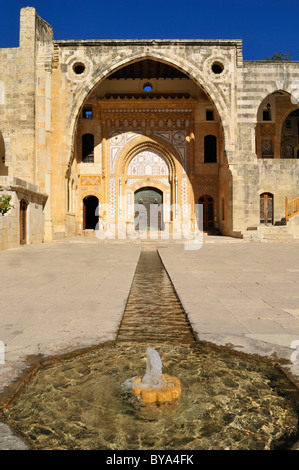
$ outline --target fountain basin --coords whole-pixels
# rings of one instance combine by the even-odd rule
[[[141,387],[140,385],[142,381],[141,377],[135,378],[132,389],[133,393],[136,397],[141,399],[145,403],[160,403],[171,402],[181,397],[182,392],[180,380],[167,374],[162,374],[162,385],[158,388],[150,387]]]

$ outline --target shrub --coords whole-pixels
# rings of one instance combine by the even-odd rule
[[[12,208],[15,207],[10,203],[12,196],[8,195],[3,195],[1,196],[0,197],[0,213],[2,216],[6,213]]]

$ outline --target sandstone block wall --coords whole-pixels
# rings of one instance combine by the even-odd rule
[[[299,196],[299,160],[265,160],[257,157],[256,129],[260,105],[266,96],[278,90],[285,92],[294,100],[299,98],[299,62],[274,63],[262,61],[242,61],[242,40],[175,40],[53,41],[53,28],[37,15],[34,8],[28,7],[21,10],[20,19],[20,47],[0,49],[0,151],[5,154],[0,156],[0,177],[16,177],[37,187],[31,194],[45,194],[43,201],[30,201],[30,220],[33,228],[28,231],[31,243],[76,233],[81,219],[82,203],[78,197],[80,175],[98,175],[105,180],[105,169],[102,165],[102,155],[104,144],[100,117],[94,121],[94,133],[96,137],[95,164],[88,167],[76,163],[75,144],[80,151],[78,121],[83,107],[98,84],[105,80],[108,74],[130,62],[146,58],[167,63],[187,74],[196,86],[203,89],[217,108],[224,141],[220,143],[225,159],[217,172],[201,164],[203,150],[199,142],[203,130],[200,114],[195,118],[195,158],[193,164],[195,178],[218,176],[217,223],[223,233],[237,235],[250,226],[259,226],[259,195],[263,192],[271,192],[274,196],[274,222],[284,217],[286,195],[290,199]],[[2,247],[15,246],[18,242],[18,205],[2,221]],[[73,201],[76,207],[75,212],[68,210],[68,192],[73,191]],[[220,62],[223,66],[223,72],[219,74],[212,73],[212,64]],[[84,64],[84,72],[76,75],[74,68],[75,64]],[[69,189],[66,177],[70,170],[73,186]],[[225,202],[225,208],[220,207],[223,198]],[[13,200],[20,200],[16,192]]]

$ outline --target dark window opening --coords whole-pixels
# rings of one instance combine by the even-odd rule
[[[271,121],[271,111],[269,110],[263,110],[263,121]]]
[[[217,161],[217,137],[213,135],[206,135],[204,139],[204,162],[207,163],[216,163]]]
[[[92,134],[84,134],[82,137],[82,162],[87,163],[93,163],[94,161],[94,135]]]
[[[206,110],[206,120],[209,121],[213,121],[214,119],[214,114],[213,110]]]
[[[84,119],[91,119],[93,116],[92,108],[84,108],[83,111],[82,115]]]
[[[75,74],[80,75],[83,73],[84,73],[85,69],[85,65],[81,63],[76,63],[75,65],[74,63],[73,69],[75,73]]]
[[[217,62],[213,63],[212,67],[212,71],[216,74],[221,74],[223,72],[224,68],[224,67],[220,62]]]

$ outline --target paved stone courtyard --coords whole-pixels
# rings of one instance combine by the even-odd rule
[[[0,339],[5,345],[5,363],[0,365],[0,395],[29,366],[28,358],[38,355],[49,357],[66,353],[115,340],[127,299],[141,249],[155,249],[155,243],[132,243],[104,242],[91,238],[79,237],[38,246],[29,246],[0,252],[0,272],[1,286],[0,309]],[[184,244],[164,243],[157,244],[158,251],[190,320],[191,324],[199,339],[230,347],[243,352],[263,355],[286,363],[287,371],[299,378],[298,365],[291,363],[291,354],[295,352],[293,341],[299,341],[299,244],[289,243],[248,243],[224,237],[208,237],[200,250],[184,250]],[[23,444],[10,434],[6,426],[0,424],[0,449],[22,448]]]

